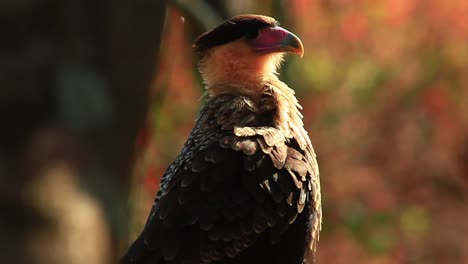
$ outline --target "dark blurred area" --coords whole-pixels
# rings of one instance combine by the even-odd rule
[[[194,117],[201,103],[198,99],[203,91],[190,44],[197,35],[228,17],[243,13],[255,13],[273,16],[302,39],[305,49],[304,59],[290,57],[284,65],[280,77],[294,89],[304,109],[304,120],[319,157],[324,205],[324,227],[318,247],[317,263],[468,263],[468,77],[468,2],[435,0],[309,0],[267,0],[263,1],[229,0],[192,1],[188,0],[81,1],[59,0],[5,0],[0,2],[0,226],[0,263],[115,263],[141,229],[152,204],[162,173],[179,152],[193,125]]]
[[[0,26],[2,34],[0,45],[0,208],[0,243],[1,263],[115,263],[127,240],[127,217],[126,204],[135,153],[134,148],[136,135],[146,120],[150,82],[154,75],[165,13],[165,3],[161,1],[81,1],[23,0],[19,1],[1,1],[0,6]]]

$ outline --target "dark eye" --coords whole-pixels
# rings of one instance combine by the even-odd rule
[[[248,31],[245,35],[245,36],[247,39],[251,39],[252,40],[257,38],[258,36],[258,30],[251,30],[253,31]]]

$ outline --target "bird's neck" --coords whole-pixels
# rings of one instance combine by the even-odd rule
[[[274,119],[274,126],[283,131],[283,132],[287,137],[291,134],[297,133],[299,130],[303,130],[303,122],[302,120],[303,116],[300,111],[302,108],[295,96],[294,90],[288,87],[285,83],[281,81],[277,78],[272,78],[267,81],[268,85],[264,89],[263,93],[271,93],[271,97],[274,98],[274,102],[276,109]]]
[[[249,89],[253,93],[261,93],[262,85],[269,80],[277,80],[277,70],[284,58],[284,54],[280,53],[264,54],[253,52],[251,48],[245,45],[244,41],[239,41],[230,45],[218,47],[203,57],[199,64],[199,69],[201,73],[208,92],[213,96],[227,91],[224,90],[230,87],[240,87],[244,90]]]
[[[227,84],[217,84],[220,86],[212,86],[207,89],[207,93],[209,98],[221,97],[228,94],[248,99],[249,110],[254,112],[259,115],[263,116],[267,115],[271,117],[269,124],[258,124],[261,126],[272,126],[282,131],[285,137],[290,138],[293,134],[301,136],[301,144],[308,144],[306,132],[303,128],[302,115],[300,112],[301,107],[298,102],[294,94],[294,91],[283,82],[278,79],[276,75],[272,75],[257,82],[255,84],[251,83],[247,86],[240,82],[235,82]]]

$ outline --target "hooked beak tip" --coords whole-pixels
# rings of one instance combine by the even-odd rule
[[[281,45],[283,49],[287,52],[293,53],[297,54],[302,58],[304,54],[304,48],[302,43],[300,39],[294,34],[290,32],[286,35],[286,36],[282,41]]]

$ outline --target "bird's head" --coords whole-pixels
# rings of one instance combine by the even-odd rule
[[[277,71],[283,59],[285,53],[292,53],[299,54],[302,58],[303,52],[303,45],[298,37],[280,26],[276,20],[270,17],[257,15],[241,15],[230,18],[211,30],[200,35],[195,41],[193,46],[200,59],[199,67],[208,89],[217,89],[214,87],[222,87],[232,84],[246,86],[254,86],[269,78],[276,78]]]

